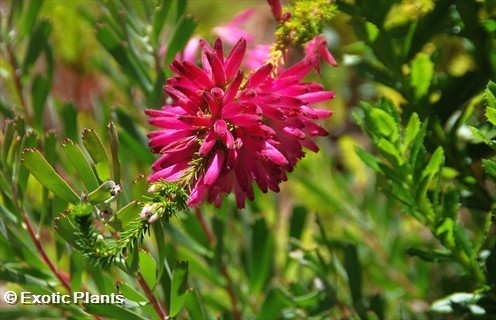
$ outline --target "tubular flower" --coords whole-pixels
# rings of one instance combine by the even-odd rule
[[[172,104],[163,106],[161,110],[146,110],[150,123],[161,129],[148,133],[149,144],[154,152],[162,155],[152,166],[154,172],[147,178],[151,182],[162,180],[181,182],[189,191],[188,205],[193,206],[206,200],[220,207],[226,194],[234,193],[238,208],[244,208],[246,198],[254,200],[253,181],[264,192],[270,190],[279,192],[279,182],[287,180],[286,173],[291,171],[304,155],[303,147],[316,152],[318,148],[312,138],[316,136],[324,136],[328,133],[314,121],[331,116],[331,111],[311,108],[313,104],[334,98],[333,91],[324,91],[320,84],[301,81],[318,63],[318,56],[314,55],[291,67],[277,76],[272,76],[273,65],[266,64],[248,75],[246,79],[239,68],[246,50],[246,43],[244,39],[239,40],[227,57],[224,57],[222,41],[217,38],[213,47],[201,40],[203,67],[199,67],[187,61],[174,60],[169,67],[178,75],[167,80],[164,90],[173,100]]]
[[[326,39],[323,35],[318,35],[312,39],[305,44],[305,56],[311,56],[317,54],[329,64],[335,67],[339,66],[331,53],[327,48],[328,43]],[[319,71],[319,65],[317,65],[317,71]]]

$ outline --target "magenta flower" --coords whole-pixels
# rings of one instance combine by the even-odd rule
[[[185,184],[189,191],[188,205],[192,206],[206,200],[220,207],[226,194],[234,193],[238,208],[244,208],[246,198],[254,200],[253,181],[264,192],[270,190],[278,192],[280,182],[286,180],[286,173],[293,170],[298,161],[305,155],[303,147],[316,152],[318,148],[312,138],[316,136],[324,136],[328,133],[314,121],[331,116],[331,111],[311,108],[311,105],[334,98],[333,91],[324,91],[322,85],[301,81],[318,63],[318,56],[312,56],[286,70],[276,77],[271,75],[273,65],[267,64],[249,74],[246,79],[239,68],[246,50],[246,41],[242,38],[225,58],[222,41],[217,38],[212,49],[205,41],[201,41],[203,68],[186,61],[174,60],[169,67],[178,75],[167,80],[164,90],[173,100],[173,104],[164,106],[159,110],[146,110],[150,123],[162,129],[148,133],[149,144],[154,152],[162,155],[152,166],[153,172],[148,178],[151,183],[163,179]]]
[[[332,54],[330,52],[327,47],[328,43],[326,39],[323,35],[316,36],[305,44],[305,56],[308,57],[318,54],[322,58],[328,63],[336,68],[338,65]],[[318,66],[317,64],[317,70],[319,71]]]
[[[251,8],[242,11],[235,15],[231,21],[227,23],[213,28],[214,33],[223,39],[227,44],[234,45],[241,38],[243,38],[249,43],[253,41],[254,36],[250,33],[244,30],[243,25],[252,17],[255,12],[255,9]]]
[[[245,39],[247,43],[246,54],[243,63],[244,66],[250,69],[255,69],[260,67],[268,61],[270,57],[270,44],[261,44],[255,45],[254,35],[243,28],[244,24],[248,22],[255,13],[255,9],[251,8],[240,12],[228,23],[213,28],[213,32],[222,39],[224,43],[233,46],[241,39]]]
[[[271,8],[271,10],[275,19],[278,21],[280,21],[282,17],[282,8],[281,1],[279,0],[267,0],[268,3]]]

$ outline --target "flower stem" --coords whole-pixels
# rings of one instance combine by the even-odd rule
[[[146,295],[160,319],[167,319],[168,317],[168,312],[166,309],[165,304],[162,309],[162,307],[159,303],[148,285],[145,280],[142,276],[141,272],[138,269],[138,276],[137,281],[144,291]]]
[[[222,263],[221,271],[223,276],[226,281],[227,285],[227,289],[231,302],[233,315],[235,320],[241,320],[242,318],[241,313],[238,306],[238,302],[236,296],[232,280],[225,265]],[[202,229],[206,236],[210,245],[210,246],[214,245],[217,241],[212,231],[207,224],[202,212],[200,208],[195,207],[195,213],[200,222]]]

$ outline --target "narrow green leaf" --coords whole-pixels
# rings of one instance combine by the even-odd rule
[[[206,316],[205,310],[202,304],[197,290],[192,289],[188,289],[185,304],[185,309],[188,313],[189,315],[189,319],[207,319],[207,314]]]
[[[110,145],[111,155],[112,163],[111,161],[112,168],[111,175],[111,179],[118,184],[120,183],[120,169],[121,171],[120,162],[118,156],[118,151],[119,141],[117,132],[113,122],[111,122],[106,126]]]
[[[302,308],[309,308],[314,306],[318,306],[318,304],[321,298],[321,292],[317,291],[313,291],[303,295],[297,296],[293,298],[294,303],[299,307]]]
[[[116,194],[112,194],[112,191],[115,190],[116,185],[114,181],[108,180],[110,181],[106,181],[102,184],[95,190],[87,195],[90,203],[94,205],[102,203],[107,200]]]
[[[85,305],[85,311],[91,314],[111,319],[115,319],[138,320],[144,320],[147,319],[142,317],[136,313],[122,307],[118,306],[118,304],[93,304],[89,303]]]
[[[34,112],[34,116],[35,126],[38,131],[42,129],[44,110],[46,100],[51,87],[51,79],[45,76],[41,75],[36,75],[34,78],[33,83],[31,88],[32,92],[32,104]]]
[[[281,313],[282,309],[292,306],[293,304],[289,295],[281,290],[281,288],[272,288],[268,293],[264,301],[258,314],[256,319],[277,319],[281,318]]]
[[[473,256],[473,245],[468,236],[465,230],[461,225],[457,224],[455,224],[454,229],[454,237],[457,247],[462,248],[466,255],[469,257]]]
[[[100,138],[97,133],[93,129],[89,129],[85,128],[83,131],[83,143],[86,149],[95,163],[96,171],[99,178],[103,181],[109,180],[110,176],[109,157]]]
[[[410,118],[407,126],[405,131],[405,135],[403,143],[403,154],[405,154],[408,149],[420,130],[420,126],[421,126],[418,114],[414,113],[413,113]]]
[[[175,317],[181,310],[185,302],[187,296],[187,292],[188,286],[187,287],[188,273],[188,261],[177,261],[174,267],[172,274],[172,281],[170,297],[170,316]]]
[[[126,283],[122,282],[118,282],[117,284],[119,293],[123,295],[126,298],[132,301],[140,303],[147,302],[148,302],[148,299],[135,289]]]
[[[166,61],[167,61],[166,66],[175,56],[175,55],[183,49],[191,36],[196,26],[195,20],[191,16],[183,15],[175,25],[175,27],[170,36],[169,40],[167,44]]]
[[[455,245],[455,238],[454,233],[455,223],[453,219],[449,218],[444,218],[446,219],[442,219],[436,228],[435,233],[438,238],[442,241],[443,245],[447,247],[449,249],[453,248]]]
[[[450,186],[443,192],[442,207],[441,205],[440,217],[445,218],[456,219],[460,205],[459,195],[455,187]]]
[[[27,284],[41,286],[41,287],[52,286],[56,284],[56,282],[38,278],[32,275],[26,274],[25,270],[19,270],[7,268],[0,268],[0,278],[4,281],[12,283],[16,283],[21,285],[25,285]]]
[[[39,21],[29,37],[29,42],[25,57],[24,56],[23,69],[28,70],[32,66],[46,46],[48,46],[47,41],[52,30],[52,24],[47,20],[39,20]]]
[[[492,126],[496,126],[496,108],[488,108],[490,107],[486,108],[486,116],[489,122],[490,122],[494,125]]]
[[[128,224],[130,222],[138,217],[142,208],[142,205],[136,201],[133,201],[128,204],[122,208],[108,221],[108,225],[116,231],[122,231]]]
[[[164,227],[163,229],[162,221],[158,221],[160,222],[155,223],[152,225],[154,233],[156,244],[158,256],[158,262],[157,279],[161,279],[162,275],[163,271],[164,272],[167,256],[166,257],[167,251],[166,244],[164,240],[165,238]]]
[[[21,27],[21,32],[20,36],[21,38],[29,34],[33,31],[33,28],[37,19],[38,13],[44,1],[40,0],[38,1],[34,1],[27,4],[27,11],[23,16]]]
[[[495,181],[496,179],[496,161],[487,159],[484,159],[482,160],[483,166],[487,174],[491,176]]]
[[[473,135],[481,140],[490,147],[495,150],[496,150],[496,140],[491,140],[480,130],[474,127],[470,126],[469,127],[469,128]]]
[[[306,224],[306,222],[308,215],[308,211],[305,207],[301,206],[297,206],[293,207],[292,212],[290,223],[290,229],[289,233],[290,237],[297,239],[301,239],[302,234]]]
[[[274,239],[263,218],[257,218],[252,228],[251,251],[251,256],[249,291],[252,294],[262,291],[268,279],[273,265]]]
[[[156,45],[163,28],[165,22],[169,12],[172,4],[173,4],[173,1],[162,1],[159,6],[154,9],[152,27],[152,33],[151,40],[152,44]]]
[[[362,273],[361,264],[358,257],[357,249],[355,245],[349,244],[344,247],[344,261],[346,272],[348,276],[348,283],[350,288],[352,299],[355,306],[361,303],[362,295]]]
[[[381,155],[387,159],[394,167],[401,167],[403,164],[403,160],[399,150],[389,141],[381,137],[377,145],[381,152]]]
[[[77,171],[83,182],[88,191],[91,192],[98,188],[99,184],[94,172],[90,164],[80,148],[75,142],[67,138],[62,145],[62,149],[71,163]]]
[[[139,250],[131,250],[131,251],[125,258],[125,264],[127,269],[127,273],[129,274],[133,274],[133,275],[137,272],[139,265]]]
[[[438,147],[432,155],[430,160],[423,173],[424,178],[425,177],[429,177],[429,181],[434,175],[442,173],[441,172],[441,168],[444,163],[444,151],[442,147]]]
[[[366,119],[367,123],[371,128],[374,133],[378,138],[383,137],[392,142],[399,140],[398,127],[393,117],[385,111],[381,109],[377,108],[371,108],[370,112],[366,113]]]
[[[41,184],[56,195],[66,201],[74,204],[78,203],[80,199],[71,187],[60,177],[49,163],[48,163],[37,149],[25,149],[22,153],[22,157],[21,161]]]
[[[15,121],[8,119],[5,122],[5,129],[4,129],[2,142],[1,149],[1,161],[2,165],[6,165],[6,162],[10,147],[14,138],[15,128]]]
[[[487,109],[492,109],[491,114],[492,115],[485,115],[487,116],[489,121],[494,125],[496,125],[496,120],[495,116],[496,108],[496,83],[490,80],[486,87],[485,93],[484,93],[486,104],[486,111],[487,113]]]
[[[358,147],[355,147],[355,151],[358,156],[366,165],[372,169],[377,172],[382,172],[381,167],[380,169],[379,163],[382,161],[376,157]]]
[[[82,255],[80,252],[73,250],[70,254],[70,276],[71,274],[70,281],[71,287],[74,292],[81,291],[82,278],[83,268],[83,262]]]
[[[78,243],[78,237],[76,233],[77,230],[69,219],[65,214],[60,213],[54,220],[55,224],[54,228],[61,237],[68,243],[73,247],[77,249],[81,249]]]
[[[418,257],[425,261],[432,262],[445,262],[452,261],[454,260],[452,255],[450,251],[444,250],[433,250],[429,251],[421,249],[415,248],[407,248],[407,249],[406,253],[409,255]]]
[[[422,53],[418,53],[412,62],[411,68],[410,83],[414,89],[416,99],[420,99],[425,96],[428,92],[430,85],[434,72],[434,63],[430,59],[429,55]]]
[[[157,281],[156,267],[156,263],[154,259],[150,253],[141,249],[139,249],[139,268],[142,275],[144,279],[149,286],[149,287],[153,289],[154,288]]]
[[[149,196],[148,191],[149,184],[147,180],[145,175],[140,175],[133,181],[132,186],[132,196],[134,200],[139,201],[145,201],[146,199],[145,197]]]

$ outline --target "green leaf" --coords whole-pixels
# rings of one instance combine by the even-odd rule
[[[493,149],[496,150],[496,140],[491,140],[480,130],[474,127],[470,126],[469,127],[469,128],[473,135],[480,139],[483,142]]]
[[[292,306],[293,304],[291,297],[280,288],[271,288],[266,296],[264,301],[258,314],[256,319],[277,319],[281,318],[281,313],[284,308]]]
[[[116,186],[115,182],[110,180],[111,181],[106,181],[97,188],[97,189],[90,193],[88,195],[89,202],[93,205],[99,204],[104,202],[116,194],[112,194],[112,190],[115,190],[115,186]]]
[[[42,128],[45,103],[49,92],[51,88],[51,79],[45,76],[41,75],[36,75],[34,78],[33,83],[31,88],[32,92],[32,105],[34,112],[34,125],[37,130],[41,130]]]
[[[496,161],[485,159],[482,160],[483,166],[487,174],[491,176],[495,181],[496,179]]]
[[[80,249],[77,233],[77,230],[69,219],[65,214],[60,213],[54,220],[55,224],[54,228],[61,237],[68,243],[73,247],[77,249]]]
[[[313,291],[303,295],[297,296],[293,298],[295,305],[301,308],[310,308],[318,305],[320,301],[321,297],[321,292],[317,291]]]
[[[434,63],[430,59],[429,55],[421,52],[416,55],[416,56],[412,62],[411,68],[410,83],[414,89],[414,93],[417,100],[423,98],[428,92],[430,85],[434,72]]]
[[[66,201],[74,204],[78,203],[80,199],[71,187],[60,177],[49,163],[45,159],[37,149],[25,149],[22,153],[23,158],[20,160],[26,167],[41,184],[56,195]]]
[[[425,177],[429,177],[429,181],[434,175],[442,173],[441,172],[441,168],[444,163],[444,151],[440,145],[435,151],[431,157],[431,158],[428,164],[423,172],[423,176]]]
[[[455,246],[455,240],[454,233],[455,223],[453,219],[449,218],[444,218],[446,219],[442,219],[436,228],[435,231],[436,236],[440,239],[444,246],[445,246],[449,249],[454,248]]]
[[[385,157],[394,167],[401,167],[403,164],[403,160],[399,150],[389,141],[381,137],[377,145],[381,152],[381,155]]]
[[[140,175],[133,181],[132,186],[132,196],[134,200],[139,201],[146,201],[146,197],[150,196],[149,195],[148,190],[149,184],[145,175]]]
[[[159,6],[155,8],[153,15],[152,30],[151,43],[155,45],[157,44],[160,35],[169,12],[172,4],[173,4],[173,1],[162,1]]]
[[[355,151],[358,156],[366,165],[372,169],[377,172],[382,172],[381,167],[380,169],[379,163],[381,163],[381,160],[369,153],[365,151],[358,147],[355,147]]]
[[[372,108],[369,113],[366,113],[366,120],[368,124],[372,129],[372,130],[379,139],[381,137],[388,138],[389,141],[394,142],[399,139],[398,126],[395,121],[393,117],[385,111],[381,109],[377,108]]]
[[[356,245],[349,244],[344,247],[344,259],[346,272],[348,276],[348,282],[350,289],[352,298],[354,305],[358,305],[361,303],[362,295],[362,271],[361,264],[359,260]]]
[[[406,252],[409,255],[418,257],[425,261],[432,262],[444,262],[453,261],[453,258],[451,252],[446,250],[435,250],[437,249],[427,251],[427,250],[420,249],[416,248],[408,248]]]
[[[179,52],[183,49],[191,36],[196,26],[195,20],[191,16],[183,15],[176,24],[170,36],[167,44],[166,61],[167,61],[166,66],[176,55]]]
[[[147,319],[142,317],[136,313],[124,308],[119,306],[116,304],[93,304],[89,303],[85,305],[85,311],[91,314],[111,319],[115,319],[138,320],[144,320]]]
[[[28,70],[32,66],[39,56],[42,51],[48,46],[47,40],[52,30],[52,26],[50,22],[46,20],[40,20],[32,32],[29,38],[30,39],[24,60],[23,65],[23,69]]]
[[[460,201],[458,192],[454,186],[449,186],[443,193],[442,205],[440,212],[440,217],[445,218],[456,219],[460,205]]]
[[[34,27],[37,20],[38,13],[43,3],[43,1],[41,0],[39,1],[35,1],[27,5],[27,11],[23,16],[21,27],[20,38],[22,38],[26,35],[31,33],[33,31],[33,27]]]
[[[189,319],[207,319],[207,316],[205,312],[204,308],[202,304],[197,290],[192,289],[188,289],[185,304],[185,311],[186,309],[189,315]]]
[[[148,299],[142,295],[142,294],[126,283],[122,282],[118,282],[117,284],[119,293],[123,295],[126,298],[132,301],[140,303],[147,302],[148,302]]]
[[[76,107],[73,103],[64,103],[61,108],[59,115],[61,117],[61,121],[64,127],[64,136],[68,137],[69,139],[74,140],[78,139],[78,134],[77,115],[78,111]]]
[[[494,125],[492,126],[496,126],[496,108],[488,108],[490,107],[486,108],[486,116],[489,122],[490,122]]]
[[[93,129],[89,129],[85,128],[83,131],[83,143],[86,149],[95,163],[95,166],[98,177],[103,181],[109,180],[110,176],[109,157],[100,138],[97,133]]]
[[[493,81],[489,81],[489,82],[486,87],[485,93],[484,93],[486,104],[486,111],[491,108],[491,115],[486,114],[486,117],[487,115],[489,121],[494,125],[496,125],[496,120],[495,116],[496,108],[496,85]]]
[[[120,169],[121,171],[120,162],[118,156],[118,151],[119,141],[117,131],[112,121],[106,126],[109,139],[110,148],[111,152],[111,157],[112,161],[111,164],[112,168],[111,175],[111,179],[118,184],[120,183]]]
[[[302,234],[305,226],[308,215],[308,211],[305,207],[301,206],[297,206],[293,207],[292,212],[290,223],[290,227],[289,236],[295,239],[301,239]]]
[[[144,279],[149,286],[153,290],[157,281],[156,267],[156,263],[154,259],[150,253],[139,248],[139,269]]]
[[[12,283],[15,283],[23,285],[29,284],[43,287],[52,286],[56,284],[56,282],[38,278],[38,277],[28,274],[25,269],[21,270],[17,270],[13,268],[2,267],[0,270],[0,278],[4,281]]]
[[[187,283],[188,277],[188,261],[177,261],[174,267],[172,274],[172,281],[170,297],[170,316],[175,317],[181,310],[186,299],[188,287]]]
[[[252,294],[262,291],[268,279],[273,265],[274,239],[263,218],[259,217],[255,221],[252,228],[251,246],[251,250],[250,254],[251,256],[249,268],[250,272],[249,292]]]
[[[62,148],[67,157],[78,173],[82,180],[85,186],[88,190],[90,192],[98,188],[99,184],[94,172],[90,164],[80,148],[75,142],[67,138],[62,145]]]
[[[83,262],[82,255],[80,252],[73,250],[70,254],[70,276],[71,274],[70,281],[71,287],[74,292],[81,291],[82,278],[83,268]]]
[[[16,122],[12,120],[6,120],[5,123],[1,148],[1,161],[2,165],[6,165],[8,154],[13,141],[16,128]]]
[[[410,118],[407,126],[405,131],[405,135],[403,143],[403,155],[407,151],[410,146],[410,145],[414,140],[417,135],[420,131],[420,127],[421,125],[418,114],[414,113],[413,113]]]
[[[138,217],[142,208],[142,205],[136,201],[133,201],[128,204],[122,208],[108,221],[108,225],[117,231],[121,231],[132,221]]]
[[[454,229],[454,236],[455,242],[457,246],[458,247],[462,248],[466,255],[469,257],[473,256],[473,247],[472,243],[468,237],[465,230],[461,225],[457,224],[455,224]]]

